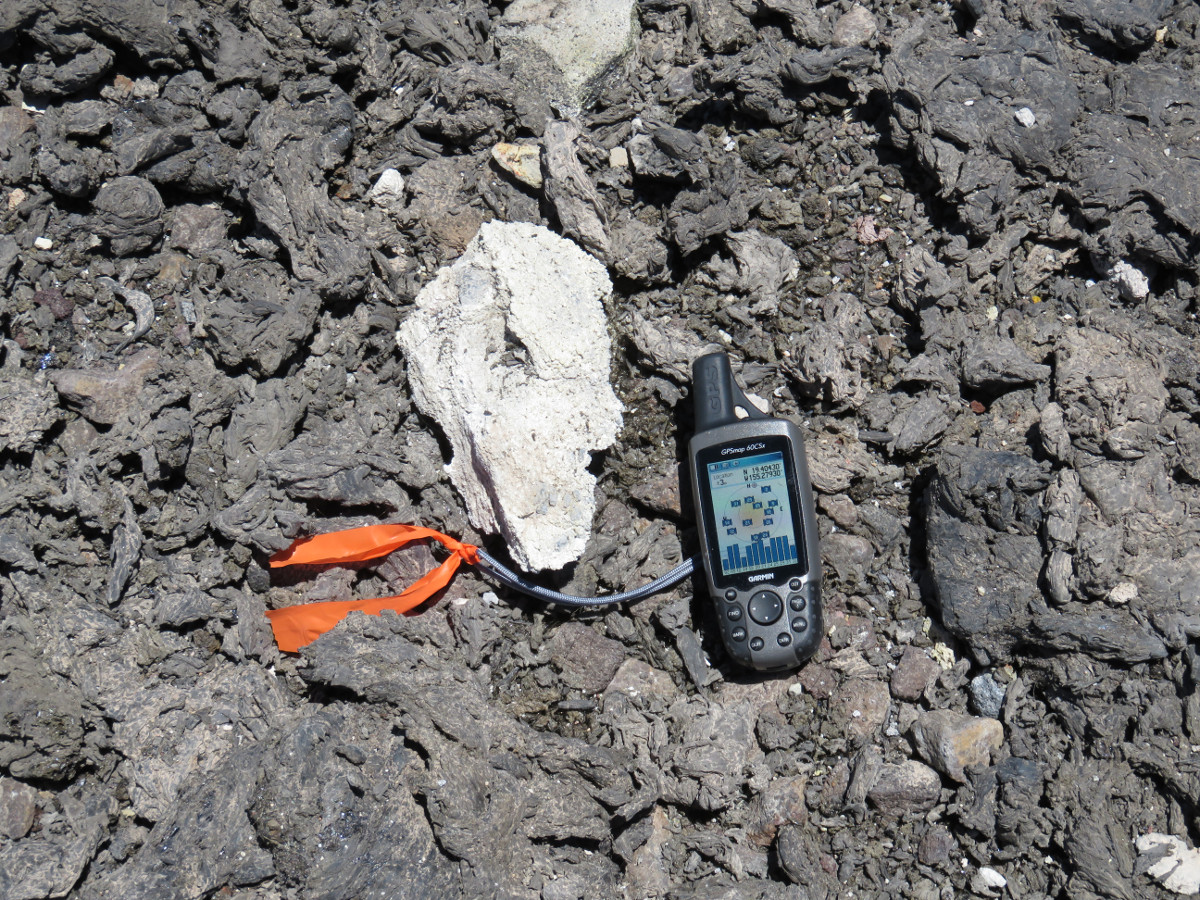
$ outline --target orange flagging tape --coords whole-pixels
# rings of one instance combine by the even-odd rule
[[[291,547],[272,556],[269,563],[272,568],[295,564],[333,564],[369,560],[384,556],[413,541],[431,538],[441,543],[452,553],[445,561],[398,595],[367,600],[315,602],[267,611],[278,647],[285,652],[296,652],[332,628],[354,610],[377,616],[385,609],[403,613],[419,605],[448,584],[462,561],[474,565],[479,561],[477,548],[429,528],[399,524],[369,526],[315,536],[296,541]]]

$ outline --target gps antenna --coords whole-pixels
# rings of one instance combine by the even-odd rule
[[[728,355],[723,352],[717,352],[697,358],[693,365],[693,394],[695,429],[697,433],[738,421],[737,408],[741,407],[749,418],[768,418],[758,410],[735,384]]]

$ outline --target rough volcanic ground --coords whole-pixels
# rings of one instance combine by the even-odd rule
[[[1200,366],[1196,349],[1200,176],[1200,10],[1191,2],[1091,0],[821,3],[810,0],[639,0],[623,58],[577,93],[528,76],[512,29],[553,24],[566,4],[325,0],[6,0],[0,7],[0,560],[0,898],[813,898],[1148,898],[1176,896],[1145,834],[1200,844]],[[415,408],[394,336],[419,291],[491,219],[545,224],[600,258],[616,286],[607,308],[625,425],[613,447],[593,459],[599,513],[583,560],[541,582],[583,593],[634,587],[696,550],[678,469],[691,424],[686,365],[707,345],[726,346],[746,387],[804,425],[818,502],[830,630],[817,658],[791,676],[758,678],[728,666],[694,585],[592,616],[563,613],[494,589],[467,570],[419,616],[354,617],[295,657],[277,652],[263,610],[306,600],[384,595],[434,563],[425,547],[364,568],[271,575],[265,559],[299,535],[377,521],[422,522],[504,552],[472,528],[448,476],[445,436]],[[499,142],[541,146],[541,169],[521,180],[494,159]],[[596,3],[597,29],[622,28],[621,4]]]

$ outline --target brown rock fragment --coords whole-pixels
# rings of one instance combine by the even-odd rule
[[[25,783],[6,777],[0,777],[0,834],[14,841],[26,835],[33,826],[37,809],[37,791]]]
[[[905,651],[892,675],[891,684],[891,693],[899,700],[914,701],[920,698],[928,686],[941,670],[939,664],[928,656],[924,650],[909,646]]]
[[[645,505],[654,511],[676,515],[682,515],[680,493],[680,474],[677,466],[667,473],[650,473],[645,481],[631,489],[630,496],[635,500]]]
[[[856,4],[838,19],[833,28],[833,44],[837,47],[849,47],[866,45],[876,34],[877,26],[874,16],[863,6]]]
[[[788,824],[804,825],[809,820],[804,798],[807,779],[804,775],[788,778],[777,778],[772,780],[764,791],[753,802],[747,827],[748,836],[751,842],[763,848],[769,847],[781,827]]]
[[[602,636],[585,624],[574,622],[569,622],[560,627],[551,642],[552,660],[560,670],[564,681],[568,686],[590,693],[596,693],[604,690],[612,680],[625,658],[624,646],[617,641]]]
[[[922,864],[930,866],[940,866],[949,861],[951,853],[956,849],[957,845],[953,837],[945,827],[940,825],[934,825],[923,836],[918,846],[918,859]]]
[[[798,676],[798,681],[806,692],[818,700],[828,699],[838,687],[838,676],[828,668],[816,663],[812,663],[802,668]]]
[[[986,765],[994,752],[1000,748],[1004,739],[1003,725],[996,719],[967,716],[950,710],[933,710],[919,715],[910,732],[919,755],[940,772],[959,783],[967,781],[964,770],[969,767]]]
[[[520,181],[535,189],[541,189],[543,182],[541,166],[541,148],[536,145],[521,145],[501,142],[493,146],[491,153],[492,157],[500,167],[511,174]]]
[[[157,366],[160,355],[158,350],[148,348],[132,356],[116,369],[68,369],[53,373],[50,378],[61,398],[94,424],[113,425],[136,400],[146,378]]]
[[[678,696],[679,690],[668,674],[638,659],[631,658],[624,660],[605,689],[605,697],[618,693],[624,694],[632,698],[643,697],[657,697],[668,704]]]
[[[941,788],[941,779],[933,769],[917,760],[906,760],[898,764],[884,764],[880,769],[874,784],[868,792],[868,798],[875,807],[885,814],[896,815],[906,815],[929,810],[938,802]]]
[[[62,321],[71,317],[75,307],[74,301],[66,297],[58,288],[50,288],[37,291],[34,295],[34,302],[45,307],[49,308],[56,321]]]
[[[886,685],[879,681],[868,678],[850,678],[843,685],[839,695],[839,704],[846,719],[845,733],[853,746],[859,746],[871,739],[879,732],[887,718],[890,705],[889,691]]]

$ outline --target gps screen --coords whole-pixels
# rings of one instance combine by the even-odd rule
[[[762,570],[799,561],[783,453],[770,452],[742,458],[709,463],[706,467],[714,513],[714,520],[722,573],[727,576]]]

